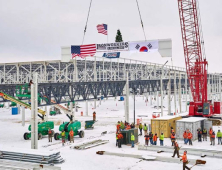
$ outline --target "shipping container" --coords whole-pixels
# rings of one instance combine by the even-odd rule
[[[172,126],[175,131],[176,134],[176,120],[180,120],[181,118],[181,116],[164,116],[162,117],[151,119],[151,130],[153,134],[157,133],[158,138],[162,132],[163,133],[165,138],[169,138],[171,135],[171,128]]]
[[[207,118],[193,117],[189,117],[191,118],[184,118],[180,120],[177,120],[176,123],[176,139],[183,139],[183,135],[184,131],[188,130],[193,134],[193,138],[191,139],[196,140],[198,138],[197,135],[197,130],[200,128],[202,131],[205,127],[206,128],[210,126],[210,122],[207,121]]]

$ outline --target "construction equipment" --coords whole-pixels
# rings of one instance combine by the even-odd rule
[[[85,121],[85,129],[93,128],[92,129],[94,128],[94,123],[97,121],[91,120],[87,120],[89,121]]]
[[[220,114],[220,102],[215,102],[213,107],[212,103],[207,98],[207,67],[208,63],[206,59],[204,47],[204,43],[201,26],[199,9],[198,0],[178,0],[178,4],[180,20],[182,36],[186,68],[188,78],[193,100],[190,104],[189,109],[189,116],[199,116],[210,117],[214,114]]]
[[[37,115],[42,119],[42,122],[39,122],[38,125],[38,138],[39,140],[43,138],[42,137],[43,135],[47,135],[48,134],[48,130],[49,128],[52,129],[54,128],[54,122],[50,121],[44,122],[45,113],[46,112],[40,109],[38,109],[38,113],[41,113]],[[4,99],[9,100],[13,102],[31,110],[31,105],[28,104],[13,97],[2,92],[0,92],[0,97],[1,95]],[[24,133],[24,136],[23,136],[25,140],[29,140],[27,139],[31,138],[31,130],[31,126],[30,124],[28,129],[30,132],[28,132]]]
[[[54,106],[53,106],[51,111],[50,109],[50,115],[53,116],[57,115],[58,114],[62,114],[59,108],[58,108]]]
[[[72,129],[74,133],[74,137],[75,136],[79,135],[80,138],[83,138],[84,136],[84,131],[80,130],[81,128],[81,122],[77,121],[78,120],[74,121],[70,120],[70,122],[62,122],[64,123],[59,126],[59,131],[63,131],[64,129],[65,133],[65,138],[69,140],[70,140],[70,138],[69,133],[71,129]],[[54,135],[54,139],[57,140],[61,139],[61,134],[59,133],[55,133]]]

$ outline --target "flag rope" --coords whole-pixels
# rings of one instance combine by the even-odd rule
[[[86,31],[87,29],[87,25],[90,12],[92,1],[92,0],[90,2],[90,6],[89,7],[87,19],[85,27],[84,32],[82,43],[82,46],[84,41]]]
[[[140,16],[141,23],[144,35],[145,40],[146,42],[146,36],[143,24],[142,18],[139,7],[138,0],[136,0],[139,14]]]

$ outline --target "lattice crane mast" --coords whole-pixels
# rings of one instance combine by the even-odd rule
[[[180,19],[182,37],[184,52],[186,67],[187,74],[193,99],[193,102],[190,102],[189,113],[190,116],[204,116],[209,117],[217,112],[221,112],[217,109],[220,109],[217,101],[214,105],[215,107],[214,110],[211,103],[207,98],[207,67],[208,63],[205,57],[204,50],[204,42],[202,36],[201,27],[198,4],[198,0],[178,0],[179,15]],[[215,111],[216,108],[216,112]]]

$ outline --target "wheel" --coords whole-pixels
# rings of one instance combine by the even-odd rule
[[[57,140],[59,140],[59,133],[55,133],[54,135],[54,139]]]
[[[26,134],[25,132],[23,136],[25,140],[28,140],[29,139],[28,135],[30,134],[26,132]]]
[[[68,135],[68,141],[70,141],[70,135]]]
[[[84,131],[80,131],[79,133],[79,137],[82,138],[84,137]]]
[[[55,130],[51,130],[52,132],[52,136],[53,136],[55,132],[53,131]]]
[[[38,133],[38,140],[41,140],[43,136],[42,135],[41,133]]]

